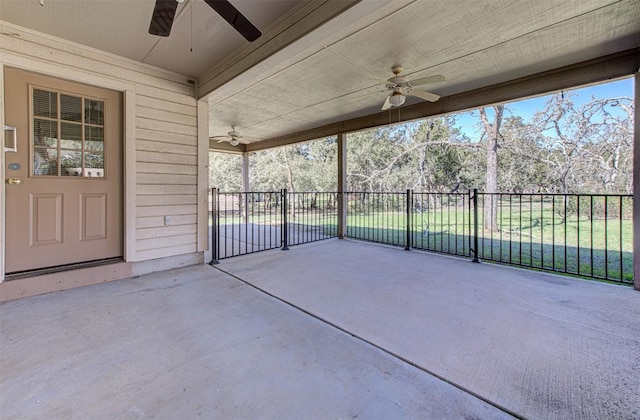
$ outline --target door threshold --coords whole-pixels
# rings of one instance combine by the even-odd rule
[[[111,264],[124,262],[123,257],[115,257],[113,258],[103,259],[57,266],[32,270],[28,270],[5,274],[4,281],[9,281],[33,277],[68,271],[86,268],[91,268]]]
[[[0,302],[1,302],[81,287],[95,285],[102,283],[128,278],[132,276],[132,263],[126,262],[121,258],[110,258],[93,261],[15,273],[5,277],[5,281],[0,282]]]

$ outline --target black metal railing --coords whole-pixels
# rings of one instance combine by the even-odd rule
[[[282,192],[221,192],[214,188],[211,195],[212,235],[212,248],[213,260],[217,260],[281,247],[283,235],[282,229],[283,221],[283,211]]]
[[[476,261],[484,260],[629,284],[633,283],[633,226],[632,217],[633,197],[629,195],[499,194],[480,193],[475,190],[467,193],[419,193],[408,190],[404,192],[344,192],[344,198],[347,205],[346,236],[356,239],[416,249],[469,257]],[[337,212],[339,192],[308,192],[288,193],[285,189],[278,192],[223,193],[214,189],[212,195],[212,247],[214,260],[266,250],[316,241],[337,236],[338,226]]]
[[[289,193],[285,190],[274,192],[221,192],[213,187],[210,197],[210,213],[212,264],[221,259],[278,248],[285,250],[291,245],[303,244],[337,236],[337,192]]]
[[[632,212],[632,195],[523,194],[495,194],[479,193],[477,206],[479,214],[479,258],[516,265],[626,283],[633,283]]]
[[[419,193],[408,191],[406,193],[360,192],[347,192],[347,235],[352,238],[417,249],[471,257],[476,261],[485,260],[630,284],[633,280],[632,195],[492,194],[473,192],[463,193]]]
[[[338,193],[332,192],[291,192],[287,194],[287,198],[289,209],[287,213],[288,237],[288,245],[295,245],[312,242],[337,236],[337,209]]]
[[[362,192],[345,192],[347,207],[347,223],[346,236],[373,242],[402,246],[407,246],[407,215],[406,210],[408,201],[406,193]]]
[[[412,208],[412,248],[464,256],[471,256],[472,245],[469,240],[472,234],[470,223],[471,200],[469,194],[453,193],[413,193]]]

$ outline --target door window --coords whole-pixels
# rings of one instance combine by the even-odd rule
[[[104,113],[105,105],[104,101],[54,91],[32,88],[32,122],[33,168],[32,172],[34,176],[87,177],[104,177]]]

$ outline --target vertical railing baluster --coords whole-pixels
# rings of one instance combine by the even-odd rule
[[[623,262],[623,238],[622,240],[623,234],[623,197],[619,195],[619,271],[620,273],[619,278],[620,282],[624,280],[623,269],[624,271]]]
[[[555,202],[556,196],[552,194],[552,249],[552,270],[556,272],[555,256],[556,250],[555,245],[556,247],[555,238],[555,228],[556,230],[555,221]]]
[[[576,195],[576,199],[577,203],[576,207],[577,219],[577,274],[580,275],[580,267],[581,263],[580,254],[580,196]]]
[[[594,217],[594,195],[590,195],[590,275],[593,276],[594,274]]]
[[[563,223],[564,229],[564,272],[566,273],[568,268],[567,267],[567,253],[568,249],[567,236],[568,221],[567,204],[568,197],[565,193],[564,198],[564,207],[563,211],[564,217]]]
[[[405,250],[409,251],[411,248],[411,241],[410,237],[411,227],[411,190],[407,188],[405,197],[406,203],[406,237]]]
[[[474,233],[473,238],[474,242],[474,250],[473,248],[474,256],[472,262],[479,263],[478,254],[478,192],[477,188],[474,188],[473,193],[473,203]]]
[[[210,265],[214,265],[219,263],[218,258],[218,248],[217,244],[218,240],[218,228],[217,224],[218,220],[217,211],[217,188],[212,188],[211,193],[211,210],[212,219],[211,236],[211,260],[209,263]]]
[[[540,263],[541,268],[544,268],[544,228],[543,230],[544,224],[544,197],[541,193],[540,198],[540,216],[541,214],[540,223],[540,238],[541,236],[540,242],[541,264]]]
[[[605,279],[609,279],[608,270],[608,213],[608,196],[604,195],[604,245],[605,259],[604,257],[605,263]]]
[[[282,235],[282,250],[288,250],[288,208],[288,193],[286,188],[282,190],[282,200],[281,198],[282,206],[282,218],[283,222],[282,224],[283,228]]]
[[[513,195],[509,193],[509,264],[512,264],[512,244],[513,226],[512,228],[513,222],[512,224],[513,214],[512,203]]]

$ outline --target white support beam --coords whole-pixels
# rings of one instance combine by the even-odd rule
[[[344,193],[347,189],[347,185],[346,181],[347,177],[347,164],[346,141],[347,136],[344,132],[337,135],[337,180],[338,202],[338,237],[342,239],[347,236],[347,198]]]
[[[249,167],[249,153],[242,153],[242,166],[241,170],[242,174],[242,190],[246,193],[250,191],[249,172],[250,168]],[[247,223],[249,220],[249,198],[248,194],[245,195],[246,199],[244,205],[244,219]]]
[[[124,138],[123,142],[124,154],[124,213],[124,259],[128,262],[132,262],[137,260],[136,251],[136,228],[137,204],[136,153],[136,110],[137,98],[135,89],[128,89],[123,93],[124,111]]]
[[[209,204],[209,188],[208,184],[209,180],[209,155],[208,151],[209,143],[209,110],[207,101],[197,101],[197,166],[198,164],[197,174],[197,252],[205,252],[208,250],[209,238],[208,212]]]
[[[243,192],[247,192],[250,191],[249,172],[249,153],[243,153],[242,156],[242,182]]]

